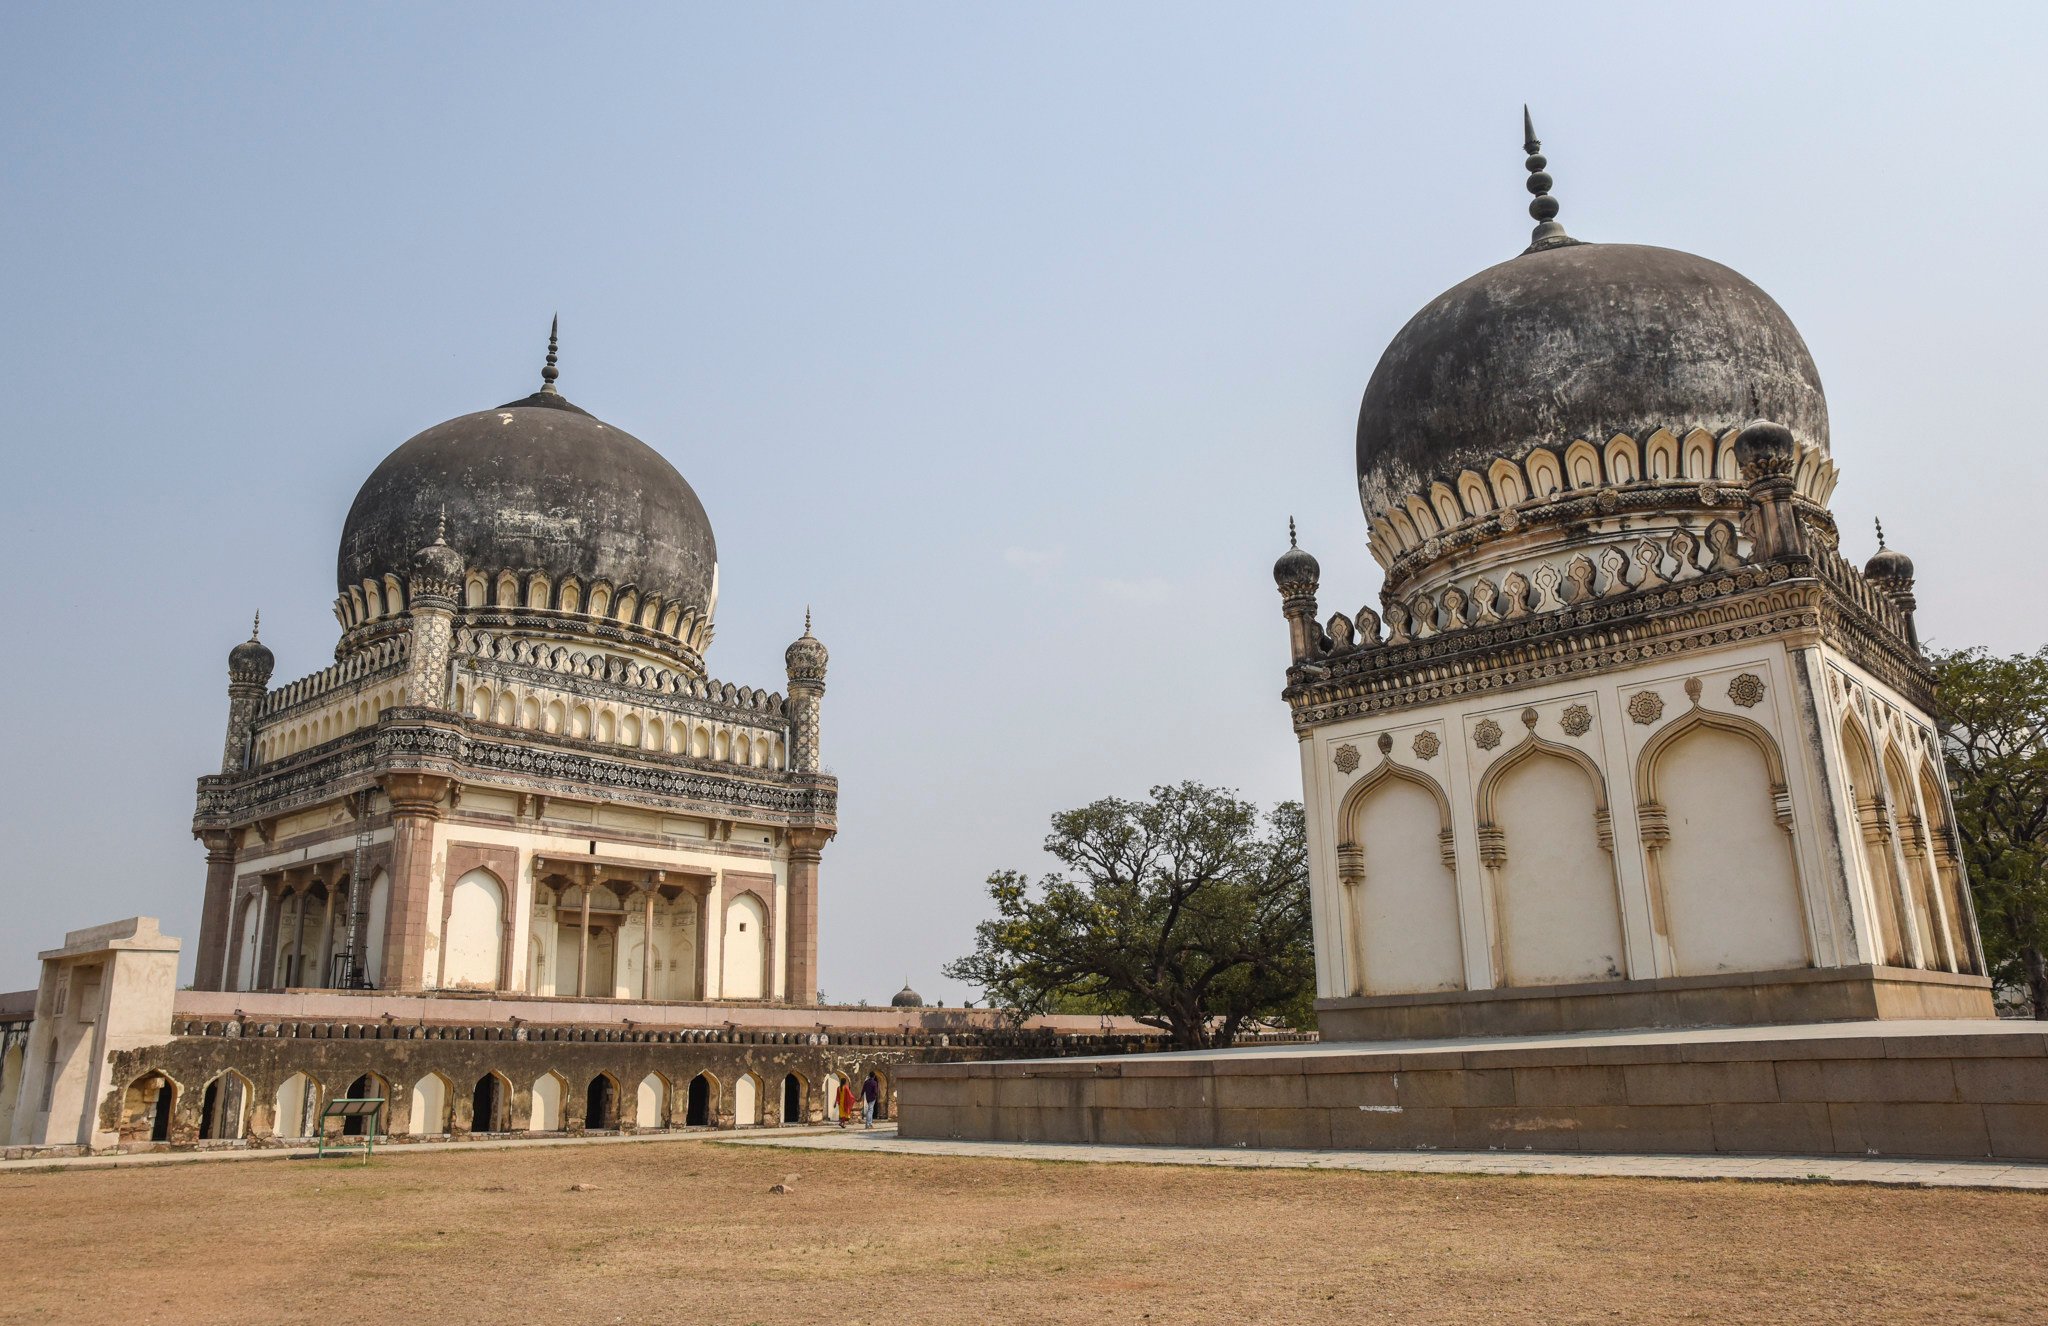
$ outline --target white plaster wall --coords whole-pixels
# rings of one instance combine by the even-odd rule
[[[1478,692],[1399,712],[1337,722],[1313,730],[1302,743],[1320,995],[1354,994],[1364,942],[1338,881],[1336,848],[1356,827],[1339,823],[1339,809],[1350,790],[1386,761],[1429,778],[1450,799],[1466,985],[1477,990],[1520,979],[1495,970],[1496,954],[1521,949],[1505,932],[1503,906],[1516,907],[1522,939],[1537,936],[1530,971],[1565,971],[1543,904],[1524,910],[1499,885],[1543,878],[1605,880],[1615,904],[1592,908],[1592,887],[1575,906],[1595,933],[1579,946],[1578,970],[1590,972],[1601,955],[1632,977],[1673,976],[1682,966],[1653,914],[1651,862],[1638,825],[1638,762],[1647,745],[1697,709],[1752,722],[1774,746],[1782,764],[1792,821],[1789,833],[1773,824],[1777,845],[1742,887],[1721,886],[1730,897],[1714,919],[1718,939],[1692,924],[1706,954],[1781,956],[1795,943],[1823,967],[1859,962],[1863,921],[1831,854],[1840,740],[1803,719],[1802,655],[1819,653],[1768,641],[1699,650],[1592,677],[1576,676],[1507,693]],[[1542,761],[1549,790],[1511,789],[1506,815],[1496,806],[1509,856],[1500,881],[1480,862],[1478,791],[1490,770],[1532,734],[1586,757],[1604,789],[1612,851],[1599,848],[1586,774],[1562,758]],[[1723,819],[1744,845],[1722,848],[1722,868],[1772,842],[1755,818],[1760,799],[1769,804],[1769,787],[1757,788],[1751,771],[1743,788],[1716,787],[1712,804],[1686,791],[1687,814]],[[1793,908],[1753,905],[1786,883],[1786,868],[1795,886]],[[1339,769],[1337,755],[1347,745],[1357,755],[1353,770]],[[1730,688],[1743,675],[1757,679],[1761,696],[1748,686]],[[1522,723],[1525,709],[1536,715],[1533,730]],[[1696,706],[1687,681],[1699,683]]]
[[[725,914],[723,998],[732,999],[753,999],[765,997],[767,966],[765,915],[754,894],[741,894],[728,904]]]
[[[753,1074],[742,1074],[734,1083],[734,1121],[736,1127],[755,1127],[759,1121],[759,1085]]]
[[[1657,862],[1674,975],[1690,975],[1797,968],[1807,964],[1809,954],[1790,834],[1777,822],[1764,755],[1753,742],[1736,733],[1700,726],[1687,731],[1659,754],[1656,792],[1666,811],[1670,837]]]
[[[491,872],[478,867],[464,875],[452,888],[447,919],[442,986],[454,989],[499,989],[502,947],[504,939],[504,894]]]
[[[536,1080],[531,1093],[531,1121],[529,1126],[532,1131],[556,1131],[562,1127],[562,1082],[556,1075],[549,1073]]]
[[[1391,994],[1458,989],[1464,984],[1464,956],[1460,933],[1456,875],[1442,863],[1438,838],[1440,819],[1439,803],[1425,788],[1403,778],[1384,778],[1354,810],[1349,832],[1364,854],[1364,875],[1355,890],[1363,994]]]
[[[1496,905],[1499,917],[1501,965],[1505,983],[1520,986],[1617,979],[1627,976],[1618,893],[1610,855],[1598,845],[1595,790],[1585,770],[1559,756],[1538,753],[1508,769],[1497,787],[1494,817],[1506,845],[1505,863],[1496,871]]]

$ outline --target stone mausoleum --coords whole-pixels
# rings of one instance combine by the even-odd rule
[[[835,831],[836,781],[821,770],[819,727],[828,653],[809,630],[787,650],[788,694],[718,682],[704,671],[719,589],[712,525],[691,485],[655,450],[560,395],[553,342],[539,392],[428,428],[383,459],[357,493],[341,533],[334,610],[342,631],[331,667],[271,688],[271,653],[253,638],[230,653],[228,727],[221,773],[202,779],[194,828],[209,854],[196,983],[203,989],[351,988],[496,991],[598,998],[816,1001],[817,899],[822,849]]]
[[[561,395],[552,334],[539,391],[433,426],[388,454],[359,489],[341,531],[334,610],[341,630],[332,665],[281,685],[256,633],[228,653],[228,721],[220,771],[200,779],[194,826],[208,863],[193,988],[176,988],[181,944],[146,917],[75,931],[43,957],[39,988],[0,997],[0,1140],[11,1154],[119,1147],[276,1144],[315,1134],[330,1101],[367,1096],[385,1100],[379,1131],[410,1139],[799,1124],[827,1118],[838,1082],[878,1075],[887,1115],[896,1065],[913,1060],[1145,1048],[1157,1036],[1126,1021],[1048,1017],[1020,1027],[999,1010],[929,1008],[908,986],[886,1007],[820,1005],[817,978],[820,855],[836,829],[837,781],[820,764],[827,651],[809,628],[786,651],[786,693],[716,681],[704,669],[720,586],[713,528],[692,486],[655,450]]]
[[[1845,558],[1829,501],[1837,476],[1820,376],[1799,331],[1769,295],[1724,265],[1666,248],[1578,241],[1559,224],[1545,157],[1525,121],[1534,234],[1524,251],[1455,285],[1408,320],[1367,382],[1356,434],[1356,473],[1368,548],[1384,575],[1378,606],[1321,616],[1319,562],[1293,540],[1274,568],[1289,633],[1285,697],[1301,749],[1323,1046],[1151,1057],[1143,1062],[933,1066],[903,1082],[906,1134],[1255,1144],[2048,1155],[2048,1057],[2038,1030],[1997,1022],[1959,853],[1914,618],[1913,563],[1882,545],[1860,570]]]

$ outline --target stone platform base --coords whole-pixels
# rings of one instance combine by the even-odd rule
[[[1636,1028],[1777,1025],[1866,1020],[1993,1018],[1991,983],[1984,977],[1902,968],[1864,965],[1844,968],[1795,970],[1407,995],[1391,995],[1317,1000],[1318,1020],[1326,1040],[1362,1041],[1534,1034]]]
[[[906,1138],[1247,1147],[1936,1156],[2048,1160],[2048,1027],[2041,1023],[1957,1020],[1625,1032],[1429,1042],[1351,1043],[1101,1058],[902,1066],[897,1077],[900,1132]]]

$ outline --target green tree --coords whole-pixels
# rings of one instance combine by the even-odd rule
[[[945,967],[947,977],[971,983],[1023,1014],[1070,1009],[1122,1014],[1166,1031],[1177,1049],[1229,1045],[1248,1022],[1274,1020],[1311,1025],[1314,973],[1303,814],[1299,803],[1283,803],[1262,819],[1257,806],[1228,792],[1186,782],[1152,789],[1149,802],[1109,798],[1055,816],[1044,848],[1066,868],[1033,884],[1021,871],[998,871],[987,880],[996,915],[978,926],[975,951]]]
[[[2048,649],[1998,658],[1979,648],[1934,653],[1931,660],[1939,680],[1936,709],[1956,817],[1958,848],[1967,869],[1990,974],[1999,987],[2024,991],[2036,1018],[2048,1019],[2048,846]]]

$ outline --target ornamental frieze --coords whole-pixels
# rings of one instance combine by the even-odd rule
[[[195,828],[219,827],[319,804],[368,786],[388,771],[424,769],[516,790],[682,811],[731,815],[735,811],[766,822],[830,820],[836,813],[836,782],[826,777],[767,774],[753,779],[697,767],[694,758],[647,753],[646,761],[627,761],[580,749],[573,739],[552,738],[549,744],[496,740],[467,734],[451,714],[416,710],[390,710],[380,726],[241,776],[215,775],[199,779]]]

